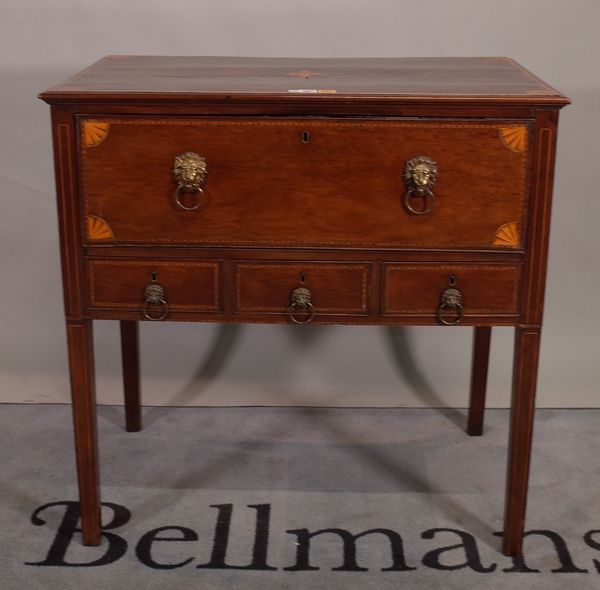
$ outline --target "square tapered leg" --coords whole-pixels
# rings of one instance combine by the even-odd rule
[[[67,335],[75,440],[76,455],[83,539],[84,545],[99,545],[101,533],[100,509],[100,491],[96,411],[92,324],[91,320],[67,320]]]
[[[473,350],[473,356],[471,374],[470,398],[467,433],[472,436],[481,436],[483,432],[483,427],[485,407],[487,379],[488,372],[491,331],[491,327],[474,327]]]
[[[540,341],[540,328],[516,328],[513,373],[513,382],[509,442],[506,499],[503,550],[506,555],[512,556],[521,555],[525,518],[532,440]]]
[[[141,408],[140,383],[139,340],[138,321],[120,321],[121,346],[124,394],[126,422],[126,430],[129,432],[141,431]]]

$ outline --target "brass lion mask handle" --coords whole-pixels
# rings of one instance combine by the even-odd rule
[[[403,178],[407,190],[404,199],[404,206],[411,214],[418,215],[422,215],[428,213],[433,208],[435,199],[433,191],[433,188],[437,180],[438,172],[437,163],[427,156],[416,156],[406,162]],[[416,208],[412,205],[416,199],[423,201],[422,207]]]
[[[441,323],[445,325],[457,325],[462,321],[463,315],[463,296],[461,291],[456,286],[456,276],[451,276],[449,280],[449,287],[442,292],[438,312],[438,318]]]
[[[144,316],[148,319],[154,321],[159,321],[165,319],[168,313],[169,308],[165,298],[165,292],[163,286],[154,280],[147,285],[144,291]]]
[[[311,301],[311,292],[305,287],[298,287],[291,293],[289,305],[287,309],[288,315],[291,321],[298,324],[309,323],[314,317],[314,307]],[[301,319],[297,316],[304,317]]]
[[[185,152],[176,156],[173,163],[173,176],[177,185],[174,195],[174,199],[177,206],[182,210],[190,211],[198,209],[201,203],[200,197],[202,196],[206,182],[207,172],[207,163],[205,158],[193,152]],[[195,195],[194,205],[186,205],[182,200],[183,193],[190,193]]]

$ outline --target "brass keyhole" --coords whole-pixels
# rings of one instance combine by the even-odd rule
[[[301,140],[303,144],[308,144],[310,141],[310,135],[311,135],[309,131],[306,130],[302,132],[301,136]]]
[[[299,277],[299,282],[302,284],[304,284],[306,279],[305,278],[305,274],[306,273],[302,272]]]

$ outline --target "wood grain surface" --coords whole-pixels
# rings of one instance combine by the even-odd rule
[[[473,58],[273,58],[162,56],[116,56],[106,57],[83,72],[41,94],[41,98],[49,102],[72,101],[151,99],[156,101],[191,100],[221,96],[225,99],[237,100],[259,96],[265,101],[270,97],[312,100],[316,98],[335,100],[337,96],[376,96],[392,100],[421,101],[425,99],[448,101],[473,100],[511,103],[566,104],[568,99],[507,57]]]

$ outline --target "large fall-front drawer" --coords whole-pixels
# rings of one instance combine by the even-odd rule
[[[80,182],[85,220],[84,242],[91,244],[194,244],[240,246],[280,246],[301,248],[315,246],[463,248],[517,248],[521,247],[528,178],[530,122],[494,121],[370,119],[260,118],[236,119],[153,117],[80,117],[79,126]],[[436,163],[421,194],[409,190],[407,164],[421,155]],[[177,177],[174,171],[176,156],[191,152],[199,156],[198,186],[185,185],[183,166],[179,160]]]

